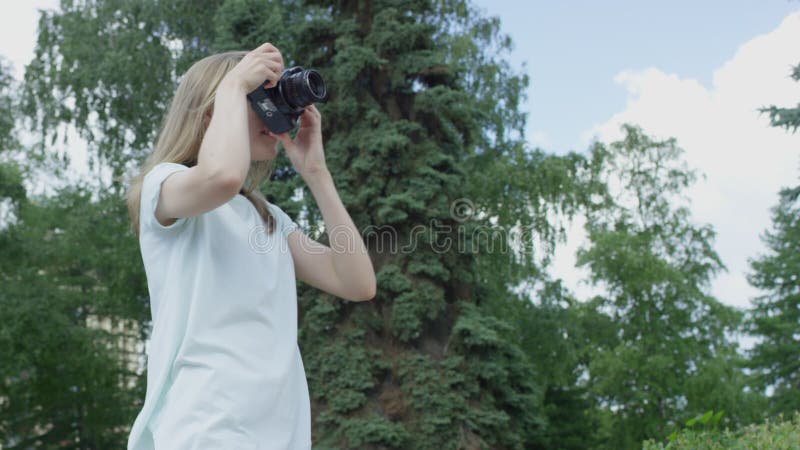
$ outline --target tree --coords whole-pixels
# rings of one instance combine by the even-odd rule
[[[142,310],[137,305],[146,295],[146,286],[140,271],[138,249],[130,242],[120,242],[119,238],[127,229],[123,214],[125,209],[115,197],[92,201],[92,193],[83,186],[64,188],[51,197],[34,196],[19,206],[15,222],[0,232],[0,277],[3,287],[0,293],[0,320],[3,324],[0,340],[0,379],[5,380],[0,389],[0,443],[5,448],[21,448],[67,446],[74,448],[118,448],[125,445],[120,432],[135,412],[137,400],[144,395],[144,381],[135,377],[135,356],[130,349],[141,337],[124,322]],[[97,321],[111,320],[106,327]]]
[[[660,141],[649,138],[637,127],[624,124],[625,138],[608,146],[598,143],[591,151],[604,161],[603,178],[610,189],[614,203],[589,214],[586,227],[589,244],[578,252],[578,264],[589,266],[592,283],[603,288],[604,294],[594,300],[598,312],[606,314],[616,327],[615,336],[598,347],[589,364],[589,387],[611,419],[609,448],[639,448],[646,437],[664,438],[681,419],[709,409],[735,411],[737,404],[721,396],[710,395],[720,387],[740,401],[741,373],[732,365],[736,347],[725,336],[737,328],[740,314],[722,304],[708,293],[710,278],[724,266],[713,248],[714,230],[709,226],[697,226],[692,223],[688,208],[682,205],[684,191],[696,177],[680,159],[681,151],[674,139]]]
[[[25,175],[23,166],[17,160],[20,150],[20,144],[17,137],[16,128],[16,121],[19,116],[16,103],[18,100],[13,93],[16,89],[16,83],[10,74],[11,67],[5,59],[0,56],[0,230],[14,220],[14,211],[25,198],[26,194],[23,179]]]
[[[778,205],[772,208],[772,230],[764,233],[761,238],[768,249],[767,253],[750,261],[751,272],[747,278],[751,285],[765,293],[754,299],[748,323],[750,330],[759,340],[751,351],[750,367],[754,369],[758,387],[775,389],[770,397],[772,413],[790,413],[799,409],[800,401],[800,339],[800,258],[797,253],[800,248],[800,209],[797,204],[800,187],[781,189]],[[800,125],[800,106],[794,109],[778,108],[773,106],[768,109],[774,126],[786,128],[795,132]],[[800,64],[794,68],[793,78],[800,82]]]
[[[544,389],[544,411],[546,415],[546,425],[543,432],[527,443],[526,449],[558,449],[563,450],[596,448],[607,439],[601,434],[605,428],[603,415],[583,380],[593,353],[600,346],[614,338],[614,323],[606,316],[597,312],[591,302],[581,303],[563,286],[561,280],[550,280],[544,279],[532,297],[521,295],[518,301],[505,301],[502,305],[505,311],[499,315],[506,318],[515,326],[513,331],[521,346],[530,357],[537,369],[537,379]]]
[[[785,128],[789,131],[796,132],[799,127],[800,129],[800,103],[795,107],[777,107],[773,105],[759,110],[762,112],[766,112],[769,114],[772,126]],[[795,81],[800,81],[800,64],[799,64],[793,68],[791,76]]]
[[[80,448],[119,447],[118,428],[126,423],[136,397],[126,387],[131,378],[123,353],[125,344],[109,337],[102,327],[90,326],[90,320],[99,316],[129,316],[114,308],[126,306],[115,300],[131,299],[127,284],[137,279],[127,269],[135,267],[138,249],[119,245],[116,239],[126,228],[118,215],[125,209],[114,201],[91,202],[91,193],[79,187],[66,189],[51,197],[29,194],[25,185],[35,171],[49,164],[46,158],[34,159],[18,140],[19,99],[13,94],[18,86],[3,63],[0,78],[0,197],[4,211],[0,224],[0,321],[3,325],[0,335],[0,445],[4,448],[24,448],[68,445]],[[111,347],[107,344],[119,344],[122,348]],[[119,297],[120,290],[129,295]]]
[[[461,223],[451,212],[451,205],[465,194],[471,158],[482,150],[501,159],[508,148],[505,127],[515,127],[515,121],[501,120],[507,113],[498,106],[504,100],[517,104],[511,93],[518,80],[494,69],[490,58],[466,60],[478,42],[496,40],[497,25],[476,16],[466,2],[319,2],[314,1],[297,33],[297,46],[293,58],[318,68],[330,78],[333,94],[325,109],[326,150],[337,185],[355,222],[392,231],[390,240],[370,243],[379,281],[379,295],[367,307],[339,302],[312,289],[303,294],[303,347],[314,350],[306,366],[321,413],[315,418],[321,446],[353,448],[384,446],[392,448],[454,448],[480,445],[518,449],[542,428],[541,391],[529,359],[514,341],[503,338],[512,328],[481,309],[489,292],[480,285],[473,250],[486,251],[486,242],[466,242],[467,252],[442,249],[443,242],[463,242],[459,230],[468,236],[489,222],[476,215]],[[483,133],[490,134],[497,144],[490,148]],[[390,246],[413,247],[413,251],[393,251]],[[424,231],[415,240],[414,228]]]

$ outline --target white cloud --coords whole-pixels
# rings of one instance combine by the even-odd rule
[[[696,80],[665,73],[655,67],[640,71],[624,70],[613,79],[627,89],[628,99],[625,109],[583,134],[584,149],[594,137],[605,143],[622,138],[620,124],[628,122],[640,125],[647,134],[658,138],[675,137],[689,165],[705,175],[691,190],[693,215],[697,222],[712,224],[717,232],[716,247],[729,271],[717,277],[712,286],[713,292],[722,302],[745,308],[757,292],[746,283],[745,274],[749,270],[747,259],[766,251],[758,236],[771,224],[769,210],[777,201],[779,188],[800,183],[800,135],[770,126],[767,116],[758,112],[758,108],[770,105],[795,106],[800,100],[800,84],[789,77],[792,67],[800,62],[800,11],[786,17],[778,28],[767,34],[756,37],[741,46],[732,58],[715,71],[710,90]],[[574,260],[573,248],[560,250],[554,274],[569,280],[579,277],[569,266]]]

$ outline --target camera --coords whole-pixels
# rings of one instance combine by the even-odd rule
[[[316,102],[323,102],[327,100],[327,90],[322,76],[315,69],[304,70],[300,65],[284,70],[275,86],[268,89],[262,86],[247,94],[251,106],[262,121],[270,131],[276,134],[280,134],[291,130],[296,124],[305,107]]]

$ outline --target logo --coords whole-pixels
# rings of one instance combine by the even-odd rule
[[[258,102],[260,109],[264,112],[267,117],[270,117],[278,110],[269,98],[266,98]]]

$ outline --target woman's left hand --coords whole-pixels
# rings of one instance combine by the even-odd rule
[[[328,171],[324,155],[321,130],[321,114],[313,104],[306,107],[300,118],[300,124],[295,138],[291,139],[288,133],[277,135],[270,132],[270,135],[278,139],[281,143],[295,169],[307,182],[321,173]]]

